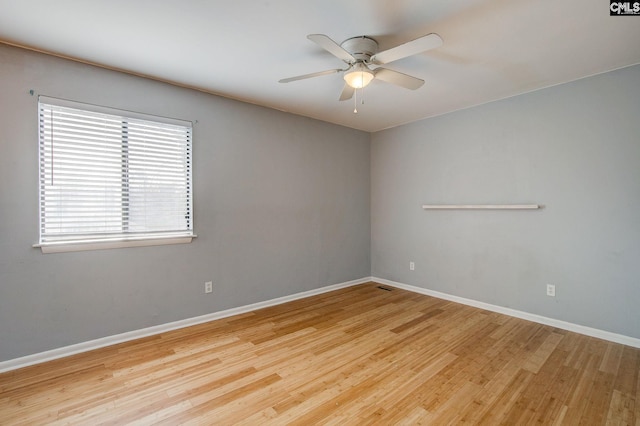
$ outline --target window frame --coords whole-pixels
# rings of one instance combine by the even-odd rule
[[[179,244],[189,244],[197,236],[194,232],[194,217],[193,154],[193,122],[188,121],[119,109],[39,95],[37,105],[38,141],[38,243],[32,246],[41,249],[43,253],[55,253],[133,247]],[[101,236],[79,234],[78,238],[68,237],[54,238],[48,241],[43,240],[43,221],[44,214],[42,200],[43,196],[42,175],[42,153],[41,104],[57,107],[71,108],[91,113],[104,114],[123,118],[123,123],[127,120],[142,120],[155,123],[182,126],[188,129],[186,143],[187,154],[184,158],[188,163],[186,174],[187,209],[189,213],[187,220],[187,229],[175,231],[148,231],[129,233],[124,229],[119,233],[105,234]],[[125,150],[127,143],[123,134],[122,141],[122,146]],[[127,207],[124,202],[121,206],[123,213]],[[131,158],[127,155],[123,160],[127,161]],[[123,181],[123,186],[128,185]]]

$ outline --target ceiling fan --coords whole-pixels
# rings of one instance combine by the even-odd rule
[[[350,38],[339,44],[324,34],[309,34],[307,38],[346,63],[348,67],[344,69],[333,69],[278,80],[281,83],[285,83],[342,72],[346,84],[338,100],[343,101],[352,98],[356,89],[360,89],[368,85],[372,80],[377,79],[409,89],[414,90],[424,85],[424,80],[386,68],[381,67],[371,68],[372,65],[383,65],[439,47],[443,44],[442,38],[434,32],[384,51],[378,52],[378,44],[376,40],[367,36],[361,36]]]

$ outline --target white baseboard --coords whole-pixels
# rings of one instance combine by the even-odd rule
[[[482,302],[418,287],[375,277],[371,277],[371,281],[405,290],[438,298],[486,310],[546,325],[613,342],[637,348],[640,348],[640,339],[592,328],[534,314]]]
[[[364,277],[360,279],[331,285],[308,291],[200,316],[97,339],[51,350],[18,358],[0,362],[0,373],[17,369],[112,345],[166,332],[261,309],[320,294],[365,283],[371,281],[397,288],[495,312],[526,320],[633,347],[640,348],[640,339],[575,324],[538,315],[490,304],[397,282],[375,277]]]
[[[359,279],[327,286],[278,298],[204,315],[123,333],[76,344],[0,362],[0,373],[25,367],[108,346],[190,326],[249,312],[332,291],[372,281],[370,276]]]

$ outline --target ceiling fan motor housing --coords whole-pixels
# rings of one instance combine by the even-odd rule
[[[350,38],[342,42],[340,46],[349,53],[359,62],[368,62],[373,55],[378,52],[378,43],[372,38],[365,36],[356,37]]]

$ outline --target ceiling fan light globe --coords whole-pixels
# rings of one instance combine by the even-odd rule
[[[357,65],[351,70],[345,73],[343,78],[348,85],[355,89],[360,89],[367,86],[374,78],[373,72],[363,65],[359,63],[359,66]]]

